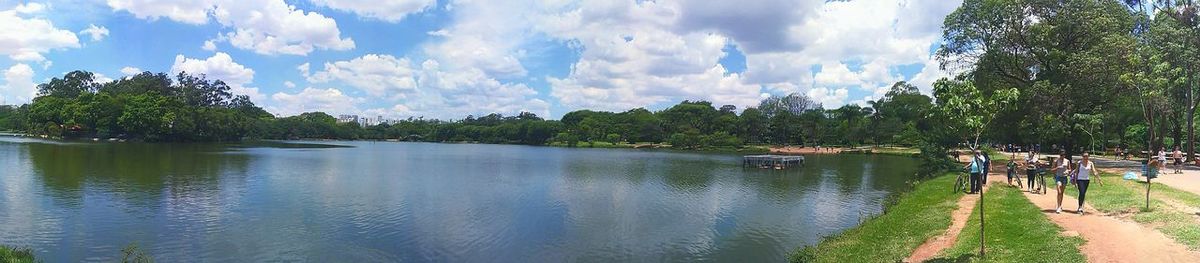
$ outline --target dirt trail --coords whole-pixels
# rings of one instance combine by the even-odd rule
[[[1154,229],[1142,226],[1134,222],[1120,220],[1116,218],[1099,214],[1096,210],[1085,204],[1085,215],[1080,215],[1072,211],[1077,208],[1077,199],[1069,195],[1063,197],[1063,212],[1059,214],[1054,213],[1056,202],[1056,191],[1052,190],[1044,195],[1025,192],[1024,195],[1034,204],[1041,209],[1048,218],[1069,232],[1077,233],[1087,242],[1079,248],[1090,262],[1200,262],[1200,253],[1189,251],[1186,246],[1178,243]]]
[[[951,224],[947,230],[943,234],[927,240],[916,249],[902,262],[922,262],[934,258],[944,250],[952,246],[956,243],[958,236],[965,226],[970,215],[977,206],[979,195],[968,194],[960,198],[957,203],[957,208],[951,213]],[[986,193],[991,186],[1007,186],[1006,175],[1002,173],[992,172],[987,178],[988,182],[984,187],[983,191]],[[992,171],[1002,171],[1003,166],[993,165]]]

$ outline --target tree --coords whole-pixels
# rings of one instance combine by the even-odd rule
[[[1019,97],[1020,91],[1015,88],[998,90],[990,94],[983,94],[971,81],[942,79],[934,83],[934,96],[936,100],[934,111],[942,125],[938,127],[958,136],[959,140],[972,149],[978,149],[980,137],[989,126],[998,114]]]
[[[89,72],[76,70],[68,73],[62,78],[52,78],[49,82],[37,85],[39,96],[48,96],[64,98],[74,98],[84,93],[93,92],[101,86],[95,82],[94,74]]]
[[[1020,104],[1025,105],[1036,105],[1019,114],[1023,116],[1048,116],[1039,122],[1063,128],[1069,133],[1045,133],[1038,136],[1055,138],[1071,152],[1078,130],[1069,128],[1075,126],[1074,114],[1095,114],[1118,98],[1114,96],[1121,87],[1120,68],[1111,65],[1122,58],[1116,46],[1108,44],[1128,35],[1134,27],[1134,19],[1121,3],[1113,1],[1039,1],[1017,0],[966,0],[958,9],[946,17],[943,36],[946,44],[936,53],[943,67],[964,69],[973,84],[987,94],[999,89],[1015,88],[1021,91]]]

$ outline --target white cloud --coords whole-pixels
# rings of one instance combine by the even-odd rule
[[[177,74],[181,72],[186,72],[193,75],[200,74],[204,74],[208,79],[221,80],[230,86],[231,92],[236,95],[247,95],[253,100],[260,100],[266,97],[256,88],[246,86],[252,82],[255,72],[251,69],[237,63],[227,54],[222,52],[218,52],[211,57],[204,59],[199,59],[187,58],[182,55],[177,55],[171,68],[171,74]]]
[[[112,81],[115,80],[101,73],[93,73],[94,75],[94,79],[96,83],[107,83]]]
[[[311,64],[306,62],[298,66],[297,65],[297,70],[302,74],[300,75],[307,77],[311,76],[310,65]]]
[[[940,24],[945,15],[961,4],[960,0],[944,1],[859,0],[855,1],[828,1],[814,12],[793,18],[800,23],[790,23],[786,40],[792,43],[779,46],[795,46],[790,48],[761,53],[746,52],[747,65],[746,80],[751,83],[758,83],[780,92],[804,91],[814,87],[847,86],[870,92],[871,97],[879,98],[893,82],[907,79],[896,70],[899,66],[925,63],[925,71],[936,71],[936,63],[928,63],[930,48],[940,36]],[[906,78],[926,91],[930,82],[921,80],[934,73],[927,73]],[[810,69],[815,65],[822,65],[820,73]],[[858,69],[851,70],[846,65],[859,65]],[[815,92],[821,94],[830,94],[829,90]],[[734,41],[742,44],[735,34]]]
[[[830,64],[823,64],[821,69],[822,70],[815,74],[814,80],[816,85],[821,86],[849,86],[863,84],[857,73],[851,71],[845,64],[839,63],[832,63]]]
[[[519,60],[526,54],[522,48],[525,43],[534,36],[530,29],[532,25],[527,16],[535,14],[535,7],[501,1],[473,0],[455,2],[451,12],[456,18],[455,22],[446,28],[435,31],[433,34],[442,37],[424,46],[424,53],[437,60],[442,68],[452,69],[461,68],[472,68],[481,70],[490,76],[503,77],[521,77],[529,73]]]
[[[913,76],[909,81],[909,83],[919,88],[922,93],[927,94],[932,94],[933,83],[942,78],[948,78],[957,74],[955,73],[941,69],[938,61],[931,55],[924,63],[924,68],[918,73]]]
[[[267,106],[266,110],[278,115],[285,116],[295,115],[306,112],[321,111],[331,115],[346,114],[356,114],[361,112],[355,105],[364,100],[358,98],[350,97],[339,90],[334,88],[321,89],[308,87],[297,93],[292,94],[281,92],[274,93],[271,97],[274,106]]]
[[[514,115],[524,111],[530,112],[543,116],[549,116],[549,103],[535,97],[537,92],[523,83],[505,83],[489,76],[479,69],[473,68],[452,69],[444,68],[437,60],[426,60],[421,65],[418,75],[418,90],[400,103],[413,116],[422,116],[440,118],[459,118],[472,114],[477,115],[496,112],[507,115]]]
[[[846,88],[831,89],[822,87],[818,88],[814,88],[807,91],[806,95],[815,101],[820,103],[827,108],[836,108],[846,104],[846,98],[849,96]]]
[[[127,66],[120,69],[120,72],[125,75],[129,76],[130,75],[134,75],[144,72],[141,69],[134,67]]]
[[[80,47],[79,40],[73,32],[57,28],[48,20],[40,18],[24,18],[18,15],[39,12],[45,8],[39,4],[18,5],[14,10],[0,11],[0,50],[0,54],[7,55],[10,59],[18,61],[45,61],[43,54],[56,49],[76,48]]]
[[[592,108],[606,110],[621,110],[661,103],[672,103],[687,99],[709,100],[716,104],[731,104],[741,107],[756,104],[762,88],[756,84],[744,84],[741,74],[732,74],[717,64],[725,53],[722,49],[730,43],[728,38],[711,32],[672,32],[672,23],[678,19],[678,6],[673,3],[644,2],[632,3],[587,2],[577,9],[573,8],[548,16],[541,23],[539,27],[553,37],[575,41],[581,46],[580,60],[573,65],[571,73],[566,78],[550,78],[553,96],[566,106],[572,108]]]
[[[38,13],[43,11],[47,8],[44,4],[33,2],[17,5],[14,9],[17,13],[24,14],[29,14]]]
[[[316,49],[339,50],[347,50],[355,47],[354,41],[349,38],[343,38],[335,20],[315,12],[306,12],[286,3],[282,0],[228,0],[184,1],[122,0],[109,0],[107,4],[115,10],[121,10],[129,12],[140,18],[147,19],[167,18],[176,21],[196,25],[207,24],[210,16],[218,23],[232,30],[210,41],[227,41],[234,47],[253,51],[260,54],[274,55],[279,54],[306,55]],[[215,48],[215,42],[212,46],[205,42],[204,49]]]
[[[283,83],[285,87],[290,88],[295,88],[296,86],[296,84],[290,81],[284,81]]]
[[[124,10],[141,19],[155,20],[161,18],[167,18],[175,21],[189,24],[198,25],[207,23],[209,13],[212,9],[216,1],[172,1],[150,0],[107,0],[107,4],[115,11]]]
[[[406,16],[413,13],[418,13],[436,6],[436,1],[432,0],[391,0],[387,1],[367,0],[313,0],[312,3],[329,7],[333,9],[352,12],[360,16],[370,18],[391,22],[397,22],[401,20]]]
[[[19,63],[10,67],[4,71],[4,78],[5,84],[0,87],[0,104],[22,104],[31,101],[36,95],[37,91],[36,86],[32,80],[34,73],[32,68],[26,64]]]
[[[305,77],[310,83],[327,83],[333,81],[339,81],[361,90],[372,96],[389,98],[394,99],[403,98],[408,94],[414,92],[416,88],[416,81],[411,64],[407,58],[398,58],[388,55],[369,54],[347,61],[340,61],[324,64],[324,69]]]
[[[215,41],[211,40],[207,40],[203,42],[202,49],[208,51],[216,51],[217,48],[215,44]]]
[[[101,26],[97,26],[94,24],[89,24],[88,28],[80,31],[79,33],[89,35],[92,41],[99,41],[103,39],[109,35],[109,30],[105,27]]]

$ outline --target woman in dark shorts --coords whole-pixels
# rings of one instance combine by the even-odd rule
[[[1026,170],[1028,191],[1032,192],[1035,185],[1035,177],[1038,172],[1038,160],[1035,153],[1033,149],[1030,149],[1028,155],[1026,159]]]

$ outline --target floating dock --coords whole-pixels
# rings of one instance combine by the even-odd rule
[[[753,167],[771,169],[769,168],[782,169],[794,166],[799,166],[803,164],[804,160],[804,156],[784,155],[752,155],[743,157],[743,167]]]

